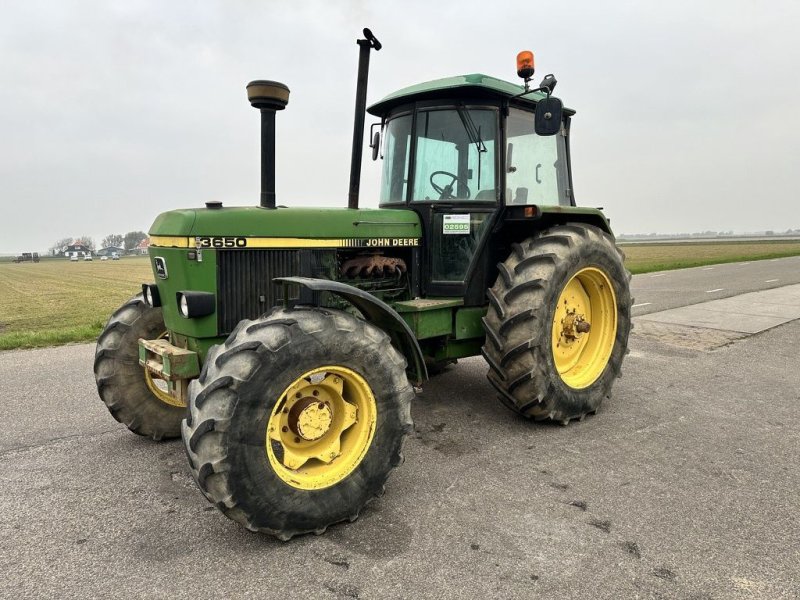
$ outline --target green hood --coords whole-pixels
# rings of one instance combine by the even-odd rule
[[[305,238],[331,239],[338,238],[373,238],[380,237],[403,238],[421,238],[421,227],[419,217],[412,210],[384,209],[307,208],[289,208],[267,209],[256,207],[231,207],[216,209],[183,209],[166,212],[158,216],[149,231],[151,236],[215,236]]]

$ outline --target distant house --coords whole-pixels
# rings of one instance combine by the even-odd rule
[[[81,258],[92,255],[92,250],[81,241],[77,240],[65,248],[63,255],[67,258],[75,256]]]
[[[96,253],[99,256],[107,256],[109,257],[115,255],[121,256],[125,254],[125,249],[121,247],[110,246],[99,249]]]
[[[143,239],[135,248],[131,250],[131,254],[137,254],[146,255],[148,254],[148,250],[150,243],[149,237]]]

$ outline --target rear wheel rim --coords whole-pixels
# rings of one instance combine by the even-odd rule
[[[306,490],[327,488],[340,482],[353,472],[364,459],[374,436],[377,419],[377,406],[372,390],[364,378],[356,372],[341,366],[324,366],[307,372],[296,379],[284,391],[276,403],[268,420],[266,436],[266,451],[271,466],[281,480],[295,488]]]
[[[560,293],[552,324],[552,352],[556,368],[563,382],[574,389],[587,388],[600,378],[609,362],[616,338],[617,324],[616,296],[608,274],[596,267],[587,267],[580,270],[571,277]]]

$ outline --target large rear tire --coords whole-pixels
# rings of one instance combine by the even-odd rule
[[[115,419],[124,424],[134,433],[156,440],[180,437],[180,424],[187,411],[170,394],[158,387],[157,383],[139,363],[138,342],[140,338],[150,340],[160,338],[166,331],[161,308],[147,306],[140,293],[121,306],[111,317],[98,339],[94,364],[94,372],[99,395]]]
[[[381,493],[390,471],[402,461],[401,447],[404,435],[412,428],[409,406],[414,392],[405,375],[406,360],[392,347],[388,335],[376,327],[345,312],[329,309],[280,309],[261,319],[241,322],[223,345],[212,347],[199,378],[189,388],[190,413],[183,425],[183,437],[193,476],[204,495],[227,516],[253,531],[263,532],[285,540],[302,533],[322,533],[329,525],[345,520],[355,520],[365,504]]]
[[[594,226],[583,224],[570,224],[551,228],[520,244],[514,244],[512,254],[499,266],[499,276],[494,286],[487,291],[490,305],[483,321],[486,334],[483,354],[489,365],[488,379],[497,390],[501,401],[512,410],[534,420],[549,419],[563,423],[596,411],[604,399],[609,398],[615,378],[619,376],[630,330],[631,299],[629,289],[630,275],[623,266],[624,255],[615,245],[612,237]]]

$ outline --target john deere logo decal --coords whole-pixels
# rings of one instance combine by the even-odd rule
[[[157,276],[162,279],[167,279],[168,276],[166,264],[164,258],[160,257],[156,257],[154,260],[155,270]]]

